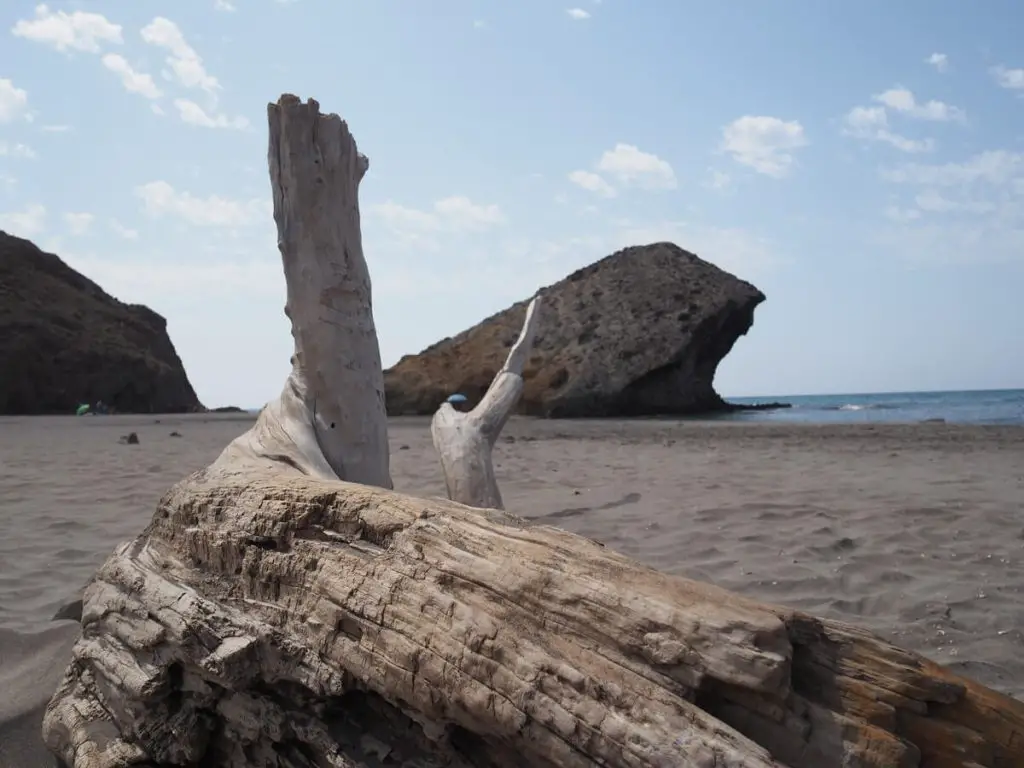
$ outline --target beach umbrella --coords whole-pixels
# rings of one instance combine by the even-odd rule
[[[85,414],[89,412],[90,408],[89,404],[80,404],[76,410],[76,415],[80,416]]]
[[[447,402],[453,404],[459,403],[463,403],[467,402],[467,398],[464,394],[456,393],[451,395],[447,398]]]

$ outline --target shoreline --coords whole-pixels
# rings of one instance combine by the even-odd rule
[[[724,421],[738,421],[747,423],[874,424],[903,424],[936,423],[975,425],[1024,425],[1024,389],[996,389],[958,392],[881,393],[722,398],[718,396],[701,410],[686,409],[656,413],[595,413],[583,416],[546,416],[530,412],[518,412],[514,417],[540,419],[568,423],[576,421],[608,420],[615,421],[650,420],[708,423]],[[115,417],[160,421],[183,418],[252,420],[262,409],[243,409],[236,406],[224,406],[199,412],[154,414],[150,413],[114,414]],[[420,413],[391,414],[391,422],[402,419],[432,417],[435,411]],[[72,412],[51,414],[35,414],[31,418],[70,417]],[[12,414],[0,418],[25,418]]]
[[[948,428],[952,429],[973,428],[1024,430],[1024,422],[990,422],[962,421],[934,418],[900,420],[885,418],[840,421],[827,419],[773,420],[728,418],[734,411],[693,415],[657,415],[620,417],[604,416],[561,418],[550,418],[525,414],[513,414],[508,421],[551,425],[656,423],[668,425],[709,427],[735,427],[795,429],[823,427],[841,429],[853,429],[899,427]],[[178,414],[107,414],[100,416],[78,416],[71,414],[0,415],[0,425],[25,419],[33,423],[51,421],[62,424],[73,422],[98,425],[107,424],[125,424],[154,425],[184,423],[251,423],[257,419],[259,412],[255,411]],[[415,423],[429,424],[433,414],[388,416],[389,427]],[[755,411],[774,410],[759,408]]]

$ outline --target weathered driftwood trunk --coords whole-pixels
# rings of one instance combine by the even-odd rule
[[[359,151],[347,125],[336,115],[321,115],[314,100],[304,104],[294,96],[283,96],[277,104],[268,105],[269,141],[268,157],[278,238],[287,288],[286,313],[291,321],[295,346],[292,371],[280,397],[264,409],[255,428],[232,444],[221,462],[233,465],[260,457],[287,463],[309,475],[391,488],[382,366],[372,310],[371,283],[361,244],[358,187],[370,163]]]
[[[118,766],[404,766],[408,768],[510,768],[688,766],[800,767],[1024,766],[1024,706],[853,627],[748,600],[720,589],[653,571],[580,537],[496,510],[416,499],[371,486],[388,484],[385,461],[376,452],[383,426],[345,411],[344,393],[330,378],[362,369],[371,380],[380,362],[357,360],[333,368],[322,336],[304,328],[296,332],[298,361],[281,400],[212,464],[168,491],[143,536],[116,549],[84,593],[81,640],[43,721],[49,748],[75,768]],[[331,286],[345,285],[352,253],[329,252],[283,248],[293,324],[333,322],[338,315],[291,302],[333,302],[339,294],[314,288],[310,270],[287,268],[291,254],[305,253]],[[315,158],[326,132],[349,135],[337,118],[280,122],[279,145]],[[355,182],[366,166],[351,159],[349,175],[339,180],[340,159],[358,157],[352,151],[321,155],[322,175],[293,176],[311,185]],[[319,400],[333,398],[335,424],[362,424],[354,438],[323,430]],[[371,332],[368,281],[358,280],[350,311]],[[285,96],[271,111],[272,127],[282,111],[317,109]],[[325,334],[358,346],[352,335],[335,327]],[[292,281],[310,278],[306,294],[293,290]],[[361,336],[363,353],[377,347]]]
[[[440,457],[448,495],[451,500],[473,507],[500,509],[504,507],[494,472],[492,455],[493,447],[522,392],[524,384],[522,373],[536,334],[540,297],[535,297],[528,306],[520,336],[511,349],[503,367],[496,375],[480,403],[468,413],[457,411],[448,403],[442,404],[432,419],[431,430],[433,443]]]

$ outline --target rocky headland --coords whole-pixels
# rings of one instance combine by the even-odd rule
[[[548,417],[615,417],[704,414],[740,409],[722,399],[713,387],[717,366],[753,324],[755,308],[766,298],[755,286],[668,242],[625,248],[540,291],[544,301],[544,317],[524,373],[525,389],[518,409],[520,413]],[[406,356],[384,374],[388,415],[423,415],[433,413],[449,394],[459,392],[476,402],[501,366],[522,325],[528,301],[521,301],[454,337],[440,341],[419,354]]]
[[[58,256],[43,251],[31,242],[0,231],[0,413],[14,415],[74,413],[78,405],[102,403],[112,411],[127,413],[179,413],[203,410],[166,330],[166,319],[145,306],[124,303],[107,294],[102,288],[67,265]]]

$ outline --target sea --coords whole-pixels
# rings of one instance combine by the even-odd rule
[[[888,422],[910,423],[941,419],[948,423],[1008,425],[1024,425],[1024,389],[1000,390],[911,392],[750,397],[746,398],[726,398],[730,403],[749,404],[776,402],[788,403],[793,407],[777,410],[736,412],[721,417],[729,420],[845,424]]]
[[[953,424],[1024,425],[1024,389],[1003,389],[999,390],[978,390],[807,395],[784,395],[749,397],[724,397],[729,403],[751,405],[770,403],[786,403],[792,407],[775,410],[741,411],[714,415],[713,420],[841,424],[876,423],[910,423],[941,420]],[[246,412],[256,415],[261,408],[247,408]],[[707,420],[709,416],[703,415],[695,419]]]

